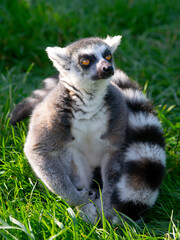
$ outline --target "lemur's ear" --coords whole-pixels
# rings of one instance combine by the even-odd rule
[[[113,36],[115,37],[106,36],[108,37],[104,40],[106,44],[108,44],[110,47],[112,52],[114,52],[120,43],[121,41],[122,36],[118,35],[119,36]]]
[[[46,50],[47,53],[49,58],[53,63],[54,67],[59,71],[63,69],[64,69],[68,68],[69,60],[67,52],[67,49],[66,48],[54,47],[47,47]]]

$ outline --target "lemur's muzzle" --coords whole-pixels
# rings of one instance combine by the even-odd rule
[[[96,79],[104,79],[108,78],[114,74],[114,69],[110,62],[109,62],[105,60],[102,60],[98,62],[97,65],[97,75]]]

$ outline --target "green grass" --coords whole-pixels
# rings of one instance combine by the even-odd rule
[[[20,0],[0,0],[0,111],[0,226],[0,239],[116,239],[180,239],[180,146],[179,142],[180,134],[180,34],[179,24],[180,20],[180,7],[179,0],[122,0],[86,1],[74,0],[70,1]],[[99,222],[93,226],[86,223],[81,219],[77,210],[71,208],[63,201],[48,191],[42,183],[36,179],[29,166],[23,152],[23,146],[27,132],[28,120],[16,128],[9,125],[9,115],[15,104],[19,102],[33,90],[41,85],[41,80],[54,72],[53,68],[44,51],[46,47],[55,45],[64,46],[73,41],[83,37],[94,36],[106,37],[107,34],[112,35],[119,34],[123,35],[122,43],[115,55],[116,65],[141,84],[147,91],[148,97],[153,100],[164,129],[166,140],[167,164],[167,173],[160,190],[160,194],[156,204],[141,223],[124,222],[120,225],[110,225],[104,218],[102,226]]]

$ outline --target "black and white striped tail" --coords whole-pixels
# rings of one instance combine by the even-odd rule
[[[16,105],[16,106],[11,115],[10,123],[13,125],[17,124],[16,123],[21,121],[30,116],[33,110],[46,96],[57,84],[59,80],[57,75],[56,77],[51,77],[47,78],[43,81],[44,85],[45,86],[41,89],[35,90],[30,97],[25,98],[23,101]]]
[[[165,145],[162,128],[151,103],[141,91],[136,83],[132,82],[123,72],[117,71],[112,80],[120,89],[125,96],[127,105],[129,110],[128,120],[128,124],[124,149],[123,166],[121,177],[117,184],[111,199],[113,207],[117,210],[127,215],[133,219],[138,220],[141,213],[154,204],[158,196],[159,188],[165,173],[165,163],[166,159],[165,150]]]

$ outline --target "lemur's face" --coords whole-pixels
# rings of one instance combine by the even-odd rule
[[[114,74],[114,69],[112,53],[109,47],[105,44],[101,45],[95,45],[87,47],[87,49],[81,48],[78,52],[74,52],[72,56],[70,67],[71,71],[78,75],[78,76],[87,80],[91,80],[95,81],[97,80],[106,79],[110,77]]]
[[[101,80],[108,79],[114,74],[113,54],[120,42],[121,36],[117,36],[112,38],[108,37],[106,39],[94,38],[90,38],[82,39],[73,43],[69,45],[65,48],[53,47],[48,47],[46,50],[50,59],[51,59],[54,65],[60,73],[62,79],[64,78],[72,83],[77,84],[85,84]]]

